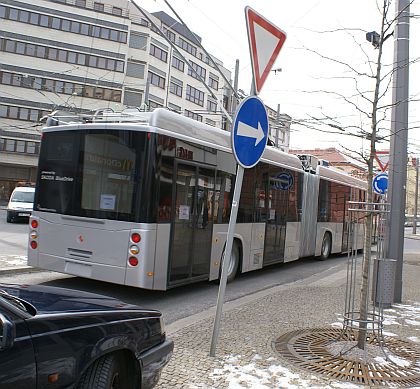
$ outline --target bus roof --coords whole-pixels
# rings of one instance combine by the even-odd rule
[[[164,108],[158,108],[151,112],[140,112],[128,111],[120,113],[114,113],[104,112],[100,115],[93,115],[91,123],[70,122],[65,125],[53,126],[44,128],[43,131],[50,132],[68,130],[79,130],[85,128],[94,129],[106,127],[108,129],[124,129],[136,131],[147,131],[174,137],[185,141],[194,142],[204,146],[218,149],[230,153],[232,152],[230,132],[202,123]],[[297,171],[303,171],[302,162],[296,155],[286,153],[274,147],[267,146],[261,159],[262,161]],[[317,173],[321,178],[342,183],[362,189],[366,189],[366,183],[345,173],[330,167],[318,166]]]
[[[317,168],[317,172],[320,177],[328,180],[346,184],[350,186],[357,187],[366,191],[367,187],[367,183],[366,182],[355,177],[349,175],[344,172],[333,168],[320,165]]]

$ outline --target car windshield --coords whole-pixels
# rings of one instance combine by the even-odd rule
[[[33,203],[34,201],[34,192],[23,192],[17,191],[19,192],[15,192],[12,196],[11,201],[16,202]]]
[[[0,290],[0,300],[6,300],[6,301],[22,311],[28,313],[32,315],[34,315],[36,312],[35,308],[30,304],[25,301],[18,298],[10,294],[3,290]]]

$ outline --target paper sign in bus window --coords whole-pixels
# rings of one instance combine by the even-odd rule
[[[115,210],[115,205],[116,197],[115,195],[107,194],[101,194],[100,201],[100,209],[109,210]]]
[[[190,207],[187,205],[180,205],[179,208],[179,220],[189,220]]]

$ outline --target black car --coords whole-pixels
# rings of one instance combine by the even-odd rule
[[[0,389],[8,389],[75,388],[79,389],[138,388],[144,389],[153,387],[157,383],[162,369],[168,362],[173,350],[173,341],[166,339],[161,313],[154,310],[145,310],[133,305],[129,305],[112,298],[90,293],[39,285],[0,285]]]

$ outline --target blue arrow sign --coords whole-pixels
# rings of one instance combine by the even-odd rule
[[[374,177],[372,185],[373,187],[374,192],[378,194],[385,194],[388,188],[388,174],[386,173],[380,173]]]
[[[255,96],[250,96],[241,102],[235,117],[232,134],[232,146],[233,152],[238,163],[245,168],[250,168],[256,165],[260,159],[266,146],[268,134],[268,119],[265,107],[261,99]]]

